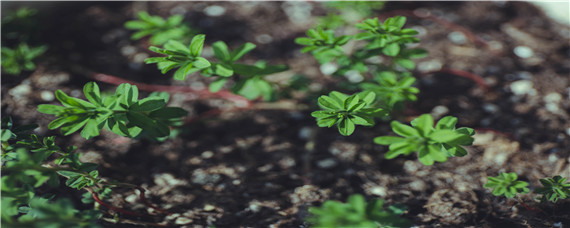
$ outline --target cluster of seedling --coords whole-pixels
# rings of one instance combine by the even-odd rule
[[[344,76],[356,72],[363,78],[342,89],[353,93],[348,94],[337,91],[319,97],[317,102],[321,110],[311,112],[319,127],[336,127],[341,135],[349,136],[354,133],[357,125],[371,127],[379,121],[395,119],[407,102],[416,100],[419,90],[413,86],[415,79],[410,72],[415,66],[412,59],[424,57],[427,52],[418,48],[409,48],[409,44],[418,42],[416,30],[404,28],[406,17],[396,16],[381,22],[376,18],[364,20],[355,26],[362,31],[358,34],[336,36],[335,26],[324,26],[307,30],[307,37],[296,38],[295,42],[304,46],[302,52],[311,53],[319,63],[337,65],[334,76]],[[73,147],[62,149],[55,145],[54,137],[41,138],[28,132],[38,126],[13,127],[10,119],[3,119],[2,126],[2,222],[9,225],[22,225],[30,227],[47,227],[54,221],[66,227],[97,227],[95,221],[102,216],[99,210],[75,210],[69,200],[54,198],[48,195],[40,195],[37,189],[45,185],[58,186],[60,176],[66,178],[66,186],[87,191],[82,202],[100,204],[102,199],[110,195],[113,187],[134,187],[131,185],[106,181],[100,178],[95,164],[81,162]],[[156,64],[163,75],[174,69],[173,79],[182,80],[195,73],[216,79],[209,85],[209,91],[216,92],[226,86],[234,93],[252,100],[260,98],[267,101],[276,99],[276,86],[267,80],[265,76],[287,70],[287,65],[268,65],[263,60],[250,65],[237,62],[257,46],[248,42],[232,50],[222,40],[212,43],[215,61],[202,57],[206,36],[202,34],[193,35],[195,30],[182,23],[183,17],[178,15],[165,19],[142,12],[138,14],[140,20],[127,22],[124,27],[138,31],[131,37],[135,40],[150,35],[150,43],[161,47],[152,46],[148,49],[164,56],[147,58],[146,64]],[[88,82],[83,89],[85,100],[69,96],[59,89],[54,95],[63,106],[47,104],[38,106],[38,112],[58,116],[47,127],[52,130],[59,128],[64,136],[81,130],[81,136],[88,139],[98,136],[103,128],[124,137],[144,137],[161,140],[171,135],[170,127],[179,125],[187,112],[179,107],[166,107],[169,97],[167,93],[154,93],[140,100],[137,86],[122,83],[112,95],[103,95],[95,82]],[[392,159],[400,155],[415,153],[422,164],[427,165],[446,161],[451,157],[468,155],[464,147],[473,144],[474,129],[464,127],[456,128],[457,118],[448,115],[436,122],[430,114],[424,114],[411,121],[411,126],[392,120],[389,125],[397,136],[380,136],[373,139],[376,144],[390,146],[385,158]],[[346,203],[326,200],[321,207],[311,207],[307,221],[316,227],[410,227],[410,222],[399,217],[407,209],[394,205],[385,210],[381,198],[367,202],[362,195],[351,195]],[[44,52],[45,48],[31,48],[21,44],[18,50],[2,48],[2,65],[5,72],[19,73],[20,69],[33,70],[33,58]],[[515,173],[503,174],[497,177],[490,177],[485,187],[493,188],[493,195],[512,197],[519,193],[529,193],[528,182],[518,181]],[[534,192],[542,195],[541,201],[555,201],[570,196],[570,183],[560,176],[540,180],[543,186]],[[347,50],[344,46],[352,42],[359,42],[356,49]],[[383,56],[383,61],[377,61],[378,56]],[[54,155],[56,160],[48,162]]]

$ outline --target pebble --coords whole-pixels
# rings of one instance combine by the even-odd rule
[[[320,168],[326,169],[327,168],[331,168],[337,165],[337,164],[336,160],[332,158],[327,158],[329,159],[325,159],[318,161],[317,162],[317,166]]]
[[[370,192],[371,194],[376,195],[381,197],[385,197],[387,195],[387,191],[385,187],[377,186],[372,188],[371,187]]]
[[[566,130],[566,134],[570,136],[570,128],[567,128]]]
[[[351,70],[347,72],[346,72],[345,76],[350,82],[354,83],[358,83],[364,80],[364,78],[361,73],[355,70]]]
[[[544,102],[547,103],[559,103],[562,99],[562,95],[558,93],[552,92],[554,93],[550,93],[543,98]]]
[[[45,101],[53,101],[55,98],[54,93],[50,91],[42,91],[40,95],[41,99]]]
[[[9,94],[13,96],[13,97],[17,99],[30,94],[32,90],[31,86],[23,83],[9,90]]]
[[[273,37],[271,35],[267,34],[260,34],[255,37],[256,41],[263,44],[267,44],[272,42],[273,41]]]
[[[138,63],[144,63],[145,59],[146,59],[150,56],[148,54],[144,53],[138,53],[136,54],[135,54],[133,58],[133,62]]]
[[[496,113],[499,109],[499,107],[497,105],[489,103],[485,103],[484,105],[483,103],[483,109],[487,112],[492,113]]]
[[[455,31],[448,34],[448,39],[452,41],[453,43],[460,44],[464,44],[468,41],[467,40],[464,34],[461,32],[460,32]]]
[[[217,5],[211,5],[213,6],[209,6],[204,9],[204,13],[207,15],[212,17],[216,17],[220,16],[224,14],[226,10],[225,8]]]
[[[519,80],[514,82],[513,81],[510,85],[510,88],[513,93],[514,94],[518,96],[528,94],[533,95],[533,90],[535,94],[537,92],[534,90],[532,81],[528,80]]]
[[[154,183],[160,186],[174,186],[181,185],[185,184],[185,181],[177,179],[171,174],[169,173],[164,173],[160,174],[154,175]]]
[[[175,220],[175,224],[178,225],[184,225],[192,223],[193,221],[192,219],[184,217],[179,217]]]
[[[442,67],[442,62],[436,59],[434,59],[429,61],[420,62],[417,67],[418,71],[425,73],[425,72],[436,71],[441,69]]]
[[[212,211],[216,209],[216,207],[210,204],[206,204],[203,209],[205,211]]]
[[[304,126],[306,127],[302,127],[298,134],[298,137],[301,139],[308,139],[312,132],[313,131],[313,127],[312,127]]]
[[[201,156],[202,158],[207,159],[212,158],[214,155],[215,154],[211,151],[206,151],[202,153]]]
[[[411,29],[413,29],[417,31],[419,33],[416,36],[421,38],[422,37],[426,35],[427,34],[427,30],[422,26],[412,26]]]
[[[535,55],[532,49],[528,47],[524,46],[518,46],[514,48],[514,54],[521,58],[529,58]]]
[[[449,109],[445,106],[441,105],[437,105],[439,106],[436,106],[432,109],[431,114],[435,119],[438,119],[449,112]]]
[[[125,46],[120,49],[122,55],[123,54],[125,56],[129,56],[135,54],[136,52],[136,47],[129,45],[127,46]]]
[[[320,67],[320,71],[325,75],[331,75],[338,70],[338,65],[336,63],[328,62],[329,63],[322,64]]]
[[[203,90],[205,89],[205,85],[204,83],[199,81],[195,81],[190,84],[190,88],[193,90],[194,90],[198,91]]]
[[[300,25],[308,23],[310,18],[311,18],[311,11],[313,7],[312,7],[311,3],[300,1],[287,1],[282,4],[282,8],[285,12],[289,19],[289,20],[295,24],[300,24]]]

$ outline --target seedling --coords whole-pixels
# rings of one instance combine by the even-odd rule
[[[369,91],[373,92],[377,95],[377,99],[381,102],[381,106],[391,111],[394,107],[401,107],[404,102],[418,100],[415,94],[419,93],[419,89],[411,86],[417,80],[407,73],[402,73],[403,77],[398,77],[397,72],[387,71],[383,71],[376,75],[375,80],[378,83],[373,83],[365,82],[358,85],[365,91]]]
[[[543,186],[534,190],[535,193],[542,195],[541,202],[551,201],[552,202],[556,202],[560,199],[565,199],[570,197],[570,182],[566,182],[567,178],[564,178],[558,175],[552,178],[548,178],[540,179],[540,181]]]
[[[16,75],[20,74],[23,71],[30,71],[34,70],[36,66],[33,61],[36,58],[42,54],[47,50],[47,46],[31,47],[24,43],[20,43],[18,47],[14,49],[11,49],[7,47],[2,47],[1,50],[2,61],[1,64],[4,72],[9,74]]]
[[[398,217],[406,211],[405,205],[395,205],[391,206],[386,210],[384,207],[384,202],[382,199],[378,199],[366,202],[363,196],[358,194],[354,194],[349,197],[347,203],[343,203],[338,201],[328,200],[323,203],[321,207],[312,207],[308,209],[311,216],[307,217],[307,221],[312,224],[312,227],[357,227],[361,228],[368,227],[372,228],[383,227],[408,227],[412,225],[411,221]]]
[[[137,87],[129,84],[121,84],[116,90],[115,95],[104,97],[101,96],[99,88],[95,82],[88,82],[83,89],[87,101],[69,96],[59,89],[55,93],[56,98],[64,105],[62,106],[43,104],[38,106],[38,111],[42,113],[56,115],[58,118],[50,123],[47,127],[51,130],[61,128],[63,135],[68,135],[82,128],[81,136],[88,139],[99,135],[101,129],[105,127],[115,133],[122,136],[133,137],[139,135],[143,130],[153,138],[165,137],[170,135],[169,126],[173,126],[179,124],[180,118],[188,114],[185,110],[175,107],[165,107],[167,101],[167,97],[162,97],[158,94],[153,94],[149,97],[139,100]]]
[[[263,61],[259,61],[253,65],[234,63],[241,58],[241,57],[255,48],[255,44],[247,43],[230,52],[227,46],[224,42],[219,41],[213,44],[215,57],[221,62],[211,62],[200,56],[204,45],[205,35],[199,34],[193,38],[189,48],[179,42],[170,41],[165,45],[163,49],[155,47],[150,47],[150,50],[168,56],[164,57],[157,57],[149,58],[144,61],[148,64],[155,62],[163,74],[174,68],[179,68],[174,74],[174,79],[179,80],[184,80],[187,75],[200,71],[202,75],[207,77],[216,76],[221,76],[209,86],[210,91],[216,92],[222,88],[230,76],[238,75],[238,81],[232,86],[231,91],[252,100],[262,96],[264,100],[269,100],[273,98],[275,93],[271,83],[263,79],[264,76],[284,71],[288,69],[285,65],[268,65]]]
[[[496,177],[488,177],[488,182],[484,186],[484,187],[493,189],[492,194],[496,196],[504,196],[508,198],[512,198],[519,194],[525,194],[529,192],[529,189],[526,187],[529,185],[528,182],[522,181],[517,180],[518,177],[516,173],[513,172],[509,173],[501,173]]]
[[[303,53],[311,52],[313,55],[321,64],[329,62],[345,54],[341,46],[345,44],[353,37],[349,36],[344,36],[334,37],[334,30],[323,30],[321,27],[316,29],[309,29],[306,33],[308,37],[295,38],[295,43],[306,46],[300,51]]]
[[[319,97],[318,102],[319,106],[325,110],[315,111],[310,114],[317,119],[317,123],[319,127],[331,127],[336,125],[341,135],[348,136],[352,134],[355,129],[355,125],[372,126],[375,124],[374,118],[385,114],[381,108],[375,108],[373,104],[376,96],[375,93],[365,92],[359,94],[355,94],[350,96],[339,92],[333,91],[328,96],[324,95]]]
[[[136,40],[140,39],[146,36],[150,36],[150,40],[151,44],[158,45],[164,44],[170,40],[180,41],[184,41],[185,38],[193,35],[194,33],[193,29],[182,23],[183,19],[183,15],[174,15],[165,20],[158,16],[151,16],[146,12],[142,11],[137,14],[139,20],[128,21],[124,24],[125,28],[138,31],[131,36],[131,39]]]
[[[385,154],[385,158],[392,159],[400,155],[408,155],[414,152],[418,152],[418,157],[421,163],[425,165],[432,165],[436,162],[443,162],[447,161],[448,157],[465,156],[468,152],[460,146],[472,145],[474,138],[471,136],[475,133],[473,129],[464,127],[456,129],[457,118],[451,116],[447,116],[439,120],[434,129],[434,121],[431,115],[424,114],[410,122],[412,126],[405,125],[397,121],[392,121],[390,124],[394,132],[403,137],[391,136],[381,136],[374,139],[375,143],[383,145],[389,145],[389,151]]]

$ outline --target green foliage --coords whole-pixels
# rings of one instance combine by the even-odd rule
[[[183,19],[183,15],[174,15],[165,20],[158,16],[151,16],[146,12],[142,11],[137,14],[139,20],[133,20],[125,23],[125,28],[138,31],[131,36],[131,39],[137,40],[150,35],[150,42],[154,45],[160,45],[164,44],[170,40],[179,41],[185,41],[186,37],[190,37],[195,34],[193,29],[182,23]]]
[[[484,186],[484,187],[493,189],[492,194],[496,196],[500,196],[503,195],[509,198],[513,198],[520,193],[524,194],[529,192],[529,189],[526,187],[529,185],[528,182],[522,181],[517,180],[518,177],[516,173],[512,172],[510,173],[501,173],[496,177],[488,177],[488,182]]]
[[[324,30],[320,28],[315,29],[309,29],[306,33],[308,37],[304,37],[296,38],[295,41],[298,44],[306,46],[300,51],[303,53],[311,52],[313,55],[321,64],[329,62],[336,58],[344,55],[344,52],[341,46],[345,44],[353,37],[349,36],[343,36],[335,37],[333,30]]]
[[[56,97],[64,106],[44,104],[38,106],[38,111],[47,114],[56,115],[58,118],[50,123],[47,127],[52,130],[59,128],[64,135],[68,135],[82,128],[81,136],[87,139],[97,136],[104,127],[121,136],[134,137],[138,135],[143,131],[153,138],[165,137],[170,135],[170,131],[169,126],[174,126],[180,123],[180,118],[188,114],[185,110],[175,107],[165,107],[167,101],[162,95],[154,94],[146,98],[139,100],[137,87],[126,83],[118,86],[114,95],[105,97],[101,95],[99,88],[95,82],[89,82],[84,87],[83,91],[88,101],[69,96],[59,89],[55,93]]]
[[[323,4],[327,10],[327,16],[319,18],[319,25],[320,25],[329,29],[332,29],[347,25],[347,24],[357,22],[367,17],[374,16],[374,11],[382,9],[384,6],[384,2],[380,1],[330,1]]]
[[[409,101],[416,101],[417,99],[415,94],[419,93],[419,89],[412,87],[416,79],[408,74],[402,73],[403,76],[399,77],[396,72],[388,71],[383,71],[374,76],[376,83],[366,82],[358,84],[365,91],[370,91],[375,93],[381,102],[381,106],[390,111],[396,106],[402,106],[403,103]]]
[[[186,46],[178,41],[170,40],[164,45],[164,49],[152,46],[149,49],[154,52],[165,55],[167,57],[158,57],[146,58],[145,63],[149,64],[156,63],[159,70],[164,74],[171,70],[171,69],[178,68],[174,74],[174,79],[179,80],[184,80],[186,76],[193,73],[209,67],[211,66],[210,62],[204,58],[200,56],[203,49],[205,39],[205,35],[200,34],[195,36],[194,36],[189,46]]]
[[[184,80],[186,76],[192,73],[199,72],[205,77],[218,76],[216,80],[209,85],[210,91],[215,92],[219,91],[227,82],[231,76],[237,75],[237,82],[232,86],[231,91],[252,100],[261,96],[264,100],[271,100],[275,94],[272,84],[264,79],[265,76],[287,70],[288,67],[281,65],[268,65],[263,60],[251,65],[236,63],[236,61],[255,48],[255,45],[251,43],[246,43],[231,52],[225,42],[219,41],[213,44],[214,55],[220,62],[212,62],[200,57],[204,44],[205,36],[201,34],[194,37],[189,47],[187,47],[180,42],[170,41],[162,49],[155,47],[150,47],[150,50],[168,56],[148,58],[144,61],[148,64],[155,62],[163,74],[174,68],[179,68],[174,74],[174,79],[179,80]]]
[[[413,29],[402,29],[406,21],[406,18],[402,16],[397,16],[386,19],[383,24],[379,22],[378,18],[368,19],[365,20],[361,23],[356,25],[357,28],[366,31],[356,35],[354,39],[361,40],[367,40],[370,42],[366,45],[366,49],[372,50],[375,49],[381,49],[382,53],[388,56],[397,56],[400,52],[402,46],[408,43],[414,43],[419,42],[419,38],[412,37],[419,33]]]
[[[389,151],[385,154],[385,158],[392,159],[400,155],[408,155],[413,152],[418,152],[418,157],[421,163],[425,165],[432,165],[436,162],[446,162],[448,157],[463,156],[468,152],[460,146],[472,145],[474,138],[471,136],[475,133],[473,129],[464,127],[456,129],[457,118],[451,116],[447,116],[439,120],[434,129],[434,121],[431,115],[424,114],[410,122],[412,126],[405,125],[397,121],[391,121],[391,127],[394,132],[403,137],[391,136],[381,136],[374,139],[375,143],[383,145],[389,145]]]
[[[312,112],[311,115],[317,119],[317,123],[319,127],[331,127],[336,125],[340,133],[345,136],[351,135],[355,129],[355,125],[370,126],[375,125],[374,118],[385,114],[381,108],[375,108],[373,105],[376,97],[374,93],[367,92],[356,94],[350,96],[339,92],[333,91],[328,96],[324,95],[319,97],[318,101],[319,105],[323,110]]]
[[[347,203],[330,200],[325,201],[321,207],[312,207],[308,209],[311,216],[307,217],[307,221],[312,224],[312,227],[357,227],[361,228],[368,227],[372,228],[383,227],[408,227],[412,225],[411,221],[398,217],[406,210],[404,205],[396,206],[391,206],[386,210],[384,207],[384,202],[382,199],[378,199],[366,202],[363,196],[358,194],[354,194],[349,197]]]
[[[541,202],[551,201],[556,203],[560,199],[565,199],[570,197],[570,182],[566,182],[567,178],[564,178],[558,175],[552,178],[548,178],[540,179],[540,181],[543,186],[534,190],[535,193],[542,195]]]
[[[20,43],[18,47],[14,49],[11,49],[7,47],[1,47],[1,54],[2,60],[1,65],[4,72],[8,74],[17,75],[24,71],[29,71],[34,70],[36,66],[33,61],[37,57],[44,53],[47,49],[47,46],[34,47],[30,47],[24,43]]]

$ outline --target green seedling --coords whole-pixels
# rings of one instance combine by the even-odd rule
[[[484,187],[493,189],[492,194],[495,196],[504,196],[508,198],[512,198],[519,194],[525,194],[529,192],[529,189],[526,187],[529,185],[528,182],[522,181],[517,180],[518,177],[516,173],[513,172],[509,173],[501,173],[496,177],[488,177],[488,182],[484,186]]]
[[[415,43],[419,42],[419,38],[412,37],[419,33],[413,29],[402,29],[406,21],[406,18],[402,16],[396,16],[385,20],[383,24],[379,22],[378,18],[368,19],[364,20],[363,23],[357,24],[356,27],[365,31],[356,35],[354,39],[361,40],[368,40],[369,44],[365,48],[371,50],[380,48],[382,53],[388,56],[397,56],[400,52],[402,46],[408,43]]]
[[[374,93],[367,92],[356,94],[350,96],[339,92],[333,91],[328,96],[324,95],[318,98],[318,104],[323,110],[312,112],[311,115],[317,119],[317,123],[319,127],[331,127],[336,125],[340,133],[345,136],[351,135],[355,129],[355,125],[372,126],[375,124],[374,118],[385,114],[381,108],[375,108],[373,104],[376,97]]]
[[[405,102],[410,101],[416,101],[417,99],[416,95],[420,90],[412,86],[416,80],[415,78],[408,74],[402,73],[403,77],[398,77],[398,74],[396,72],[388,71],[383,71],[376,75],[375,79],[376,83],[370,82],[365,82],[358,85],[365,91],[370,91],[375,93],[381,102],[381,106],[390,111],[396,106]]]
[[[147,58],[144,62],[148,64],[156,63],[159,70],[164,74],[173,69],[178,68],[174,74],[174,80],[184,80],[188,75],[207,68],[211,66],[210,62],[201,56],[205,39],[205,34],[200,34],[195,36],[194,36],[189,46],[187,46],[177,41],[170,40],[165,44],[163,49],[152,46],[149,49],[154,52],[165,55],[167,57],[157,57]]]
[[[349,36],[343,36],[335,37],[333,30],[323,30],[321,27],[316,29],[309,29],[306,33],[308,37],[304,37],[296,38],[295,41],[298,44],[306,46],[300,51],[303,53],[311,52],[313,55],[321,64],[329,62],[335,59],[344,55],[344,52],[341,46],[345,44],[353,37]]]
[[[165,20],[158,16],[151,16],[146,12],[142,11],[137,14],[139,19],[126,22],[124,26],[128,29],[133,30],[139,30],[131,36],[131,39],[136,40],[140,39],[146,36],[150,36],[150,43],[154,45],[162,45],[170,40],[181,41],[185,41],[186,37],[191,37],[194,33],[193,29],[182,23],[183,19],[183,15],[174,15]]]
[[[4,72],[9,74],[16,75],[20,74],[23,71],[33,71],[36,67],[33,60],[42,54],[47,50],[47,46],[34,47],[30,47],[24,43],[20,43],[18,47],[14,49],[11,49],[7,47],[1,47],[1,55],[2,59],[1,64]]]
[[[87,101],[69,96],[59,89],[55,93],[56,98],[64,105],[62,106],[43,104],[38,106],[38,111],[47,114],[56,115],[58,118],[50,123],[47,127],[52,130],[59,128],[64,135],[68,135],[82,128],[81,136],[87,139],[97,136],[104,127],[121,136],[134,137],[144,131],[153,138],[165,137],[170,135],[170,131],[169,126],[174,126],[180,123],[180,118],[188,114],[185,110],[175,107],[165,107],[167,100],[163,95],[153,94],[146,98],[139,100],[137,87],[126,83],[118,86],[114,95],[105,97],[101,96],[99,88],[95,82],[88,82],[83,89]]]
[[[306,219],[311,225],[311,227],[353,227],[366,228],[389,227],[408,227],[412,225],[411,222],[398,216],[408,210],[402,205],[392,205],[388,209],[384,209],[384,200],[378,199],[366,202],[363,196],[358,194],[354,194],[349,197],[347,203],[343,203],[338,201],[328,200],[323,203],[320,207],[313,207],[309,208],[310,216]]]
[[[564,178],[558,175],[552,178],[548,178],[540,179],[540,181],[543,186],[534,190],[535,193],[542,195],[541,202],[551,201],[552,202],[556,202],[560,199],[565,199],[570,197],[570,182],[566,182],[567,178]]]
[[[400,155],[407,155],[417,151],[420,162],[425,165],[432,165],[436,162],[443,162],[447,161],[448,157],[464,156],[468,153],[462,146],[472,145],[474,138],[471,136],[475,133],[473,129],[464,127],[456,129],[457,118],[451,116],[447,116],[439,120],[434,129],[434,120],[430,114],[424,114],[410,122],[412,126],[405,125],[397,121],[391,121],[392,130],[402,137],[392,136],[381,136],[374,139],[375,143],[383,145],[389,145],[389,151],[385,154],[385,158],[392,159]]]

